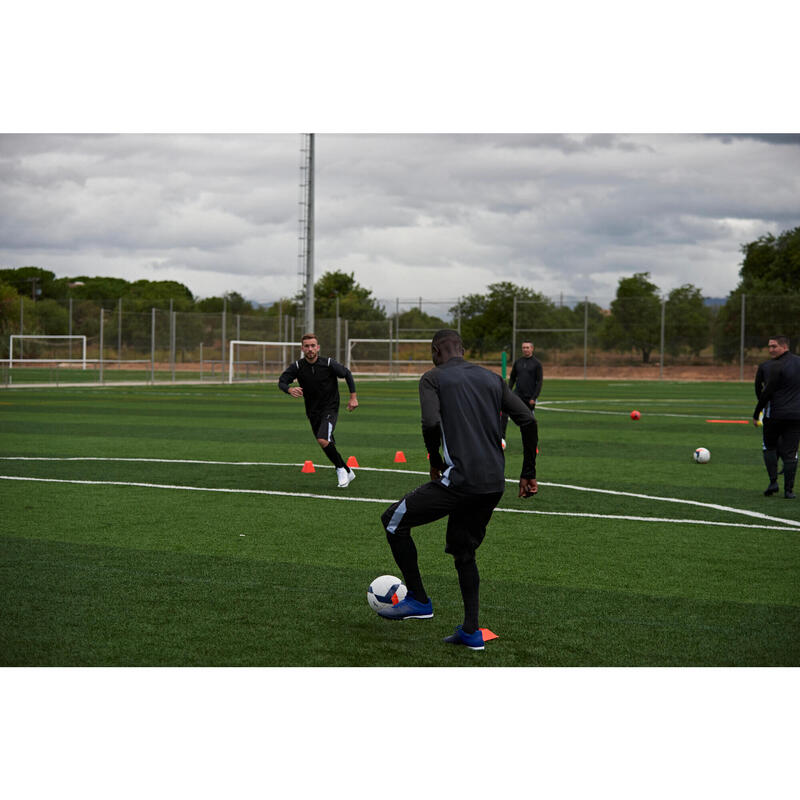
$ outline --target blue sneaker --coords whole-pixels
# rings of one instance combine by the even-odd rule
[[[404,599],[389,608],[379,610],[377,613],[381,616],[388,619],[424,619],[433,617],[432,600],[428,599],[427,603],[422,603],[415,599],[409,591]]]
[[[455,630],[454,634],[444,638],[444,642],[465,646],[473,650],[484,650],[484,644],[483,635],[480,630],[476,630],[474,633],[468,634],[463,631],[462,625],[458,625]]]

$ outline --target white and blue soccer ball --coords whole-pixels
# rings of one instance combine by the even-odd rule
[[[392,607],[405,598],[407,591],[406,587],[399,578],[391,575],[382,575],[373,580],[368,589],[367,594],[367,601],[371,608],[376,612],[380,610]]]
[[[700,447],[695,449],[692,457],[694,462],[700,464],[704,464],[709,462],[711,455],[709,450],[703,447]]]

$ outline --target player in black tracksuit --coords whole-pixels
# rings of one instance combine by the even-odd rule
[[[756,378],[758,401],[752,418],[757,422],[760,412],[764,410],[763,425],[763,454],[770,481],[764,495],[769,496],[778,492],[778,456],[783,461],[784,495],[786,499],[795,499],[794,484],[798,462],[798,447],[800,443],[800,357],[790,352],[788,339],[784,336],[777,336],[769,339],[768,344],[771,360],[760,366]]]
[[[529,341],[525,341],[521,344],[523,356],[514,362],[509,378],[509,386],[523,401],[529,408],[536,424],[534,409],[543,384],[543,370],[541,362],[533,355],[533,344]],[[502,435],[505,439],[508,420],[508,415],[503,413],[502,422]]]
[[[432,340],[433,369],[424,374],[419,385],[423,437],[429,454],[431,480],[390,506],[381,517],[391,550],[408,590],[407,597],[391,608],[377,613],[394,620],[433,617],[432,604],[424,588],[418,567],[416,547],[411,536],[411,528],[448,517],[445,551],[453,557],[464,604],[464,621],[446,641],[483,650],[483,638],[478,626],[479,602],[479,577],[475,554],[485,535],[487,524],[505,489],[500,413],[505,410],[521,429],[524,455],[519,490],[519,497],[529,497],[537,493],[535,429],[530,411],[497,374],[463,360],[463,344],[457,331],[442,330]]]
[[[340,401],[338,379],[345,379],[351,394],[346,408],[351,411],[358,407],[355,383],[352,374],[347,368],[331,358],[318,356],[320,348],[316,334],[307,334],[302,337],[301,347],[305,356],[290,364],[279,378],[278,385],[281,390],[295,398],[303,397],[307,418],[322,450],[335,467],[339,488],[346,488],[355,477],[355,473],[345,463],[335,446],[334,429],[337,421]],[[289,386],[296,380],[300,386]]]

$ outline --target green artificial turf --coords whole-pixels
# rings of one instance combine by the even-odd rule
[[[360,406],[353,414],[342,411],[336,433],[342,455],[357,457],[361,470],[348,490],[339,490],[304,418],[302,406],[270,385],[8,389],[0,392],[0,475],[28,480],[0,480],[0,584],[5,602],[0,624],[0,665],[240,666],[547,666],[800,665],[800,506],[779,496],[765,499],[759,433],[752,425],[709,423],[707,419],[747,420],[755,402],[750,384],[547,380],[537,412],[540,430],[539,497],[522,502],[511,482],[477,557],[481,574],[481,624],[500,636],[479,653],[442,644],[463,613],[455,573],[444,551],[444,521],[416,530],[421,570],[437,616],[427,621],[388,622],[376,616],[366,604],[366,588],[377,574],[397,573],[379,519],[386,505],[425,480],[427,469],[415,382],[358,382]],[[512,423],[508,431],[507,477],[518,476],[522,445]],[[711,449],[711,463],[695,466],[690,455],[697,445]],[[311,475],[299,471],[306,459],[318,465]],[[643,414],[636,423],[628,415],[634,407]],[[395,452],[404,451],[406,463],[394,463]]]

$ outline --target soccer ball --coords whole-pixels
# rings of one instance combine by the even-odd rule
[[[630,418],[635,421],[640,419],[641,415],[639,411],[637,410],[632,410],[630,414]]]
[[[695,449],[692,456],[695,463],[704,464],[709,462],[711,455],[709,450],[700,446],[699,448]]]
[[[367,594],[367,601],[371,608],[376,612],[382,609],[388,608],[396,604],[406,596],[407,589],[400,579],[391,575],[382,575],[373,580],[368,589]]]

